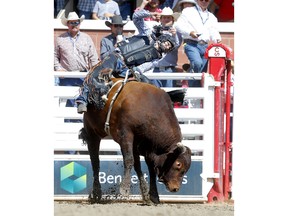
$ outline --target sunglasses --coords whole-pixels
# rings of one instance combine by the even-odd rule
[[[205,2],[203,1],[208,2],[211,0],[200,0],[198,1]]]
[[[73,21],[75,22],[70,22],[67,24],[74,26],[78,26],[80,23],[80,21]]]
[[[117,28],[118,27],[123,27],[123,25],[119,24],[113,24],[113,26]]]

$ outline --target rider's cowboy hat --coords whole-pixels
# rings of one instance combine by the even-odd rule
[[[120,25],[124,26],[127,22],[123,22],[122,17],[119,15],[115,15],[111,18],[111,22],[107,21],[105,21],[105,25],[108,27],[111,27],[113,25]]]
[[[164,7],[160,15],[163,16],[172,16],[174,18],[174,22],[179,18],[180,14],[176,12],[174,14],[173,11],[170,7]]]
[[[62,24],[66,26],[67,26],[67,22],[73,20],[79,20],[80,22],[80,23],[85,19],[85,15],[82,15],[79,19],[79,17],[76,12],[71,12],[67,15],[69,16],[66,18],[65,17],[61,19]]]

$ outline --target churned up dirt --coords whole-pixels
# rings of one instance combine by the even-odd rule
[[[156,206],[144,206],[139,203],[129,203],[125,202],[119,203],[116,202],[107,204],[94,204],[92,205],[82,201],[81,202],[69,201],[54,201],[54,216],[89,216],[93,215],[114,216],[147,216],[183,216],[181,215],[190,216],[234,216],[234,206],[233,202],[223,203],[176,203],[174,204],[170,203],[166,203],[160,204]]]

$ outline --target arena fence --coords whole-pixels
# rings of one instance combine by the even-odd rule
[[[208,73],[199,74],[183,73],[145,73],[149,79],[162,79],[185,80],[197,79],[202,81],[202,87],[196,88],[187,88],[184,105],[175,107],[174,109],[180,125],[183,138],[182,143],[190,147],[192,151],[192,162],[190,170],[184,177],[180,191],[176,193],[167,192],[163,184],[158,182],[158,189],[161,201],[193,202],[198,201],[222,201],[228,199],[231,192],[231,169],[232,165],[230,157],[232,152],[230,141],[230,102],[231,72],[230,49],[221,43],[208,46],[206,56],[209,60]],[[93,175],[87,148],[78,137],[79,130],[83,127],[82,118],[83,116],[77,113],[76,107],[65,107],[66,99],[75,99],[79,92],[79,87],[59,86],[54,86],[54,100],[55,104],[54,117],[54,200],[86,200],[93,184]],[[109,199],[120,199],[119,188],[124,168],[119,145],[113,141],[109,136],[101,141],[100,150],[100,173],[99,178],[103,193],[103,197]],[[141,199],[137,176],[132,171],[131,182],[130,200],[136,201]],[[84,77],[87,73],[73,72],[54,72],[54,77]],[[142,156],[141,163],[145,177],[148,179],[148,169]],[[168,91],[180,88],[163,88]]]

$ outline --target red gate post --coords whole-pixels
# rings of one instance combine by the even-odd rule
[[[231,89],[230,89],[233,84],[231,80],[232,73],[232,69],[231,60],[227,58],[226,67],[227,76],[226,81],[226,103],[225,107],[226,107],[225,111],[226,115],[226,125],[225,152],[225,164],[224,183],[224,194],[225,200],[229,200],[229,192],[231,192],[231,181],[230,177],[232,164],[231,158],[232,154],[232,151],[230,137],[230,129],[231,131],[230,122],[231,94]]]
[[[223,44],[212,44],[206,49],[205,56],[208,60],[208,73],[213,75],[215,81],[220,83],[215,88],[215,94],[214,101],[215,99],[214,120],[214,173],[219,173],[219,178],[214,178],[214,183],[211,189],[208,194],[208,202],[219,201],[223,201],[228,199],[228,190],[230,185],[229,178],[230,173],[229,171],[230,159],[229,155],[230,145],[230,91],[231,82],[228,83],[228,78],[231,79],[231,63],[230,59],[231,55],[231,49]],[[225,102],[229,107],[226,107],[226,131],[224,131],[224,110]],[[225,169],[223,164],[224,154],[225,152]],[[226,142],[225,144],[224,137],[225,132],[226,134]],[[227,76],[227,69],[229,69],[229,76]],[[225,91],[226,93],[226,99],[225,96]]]

